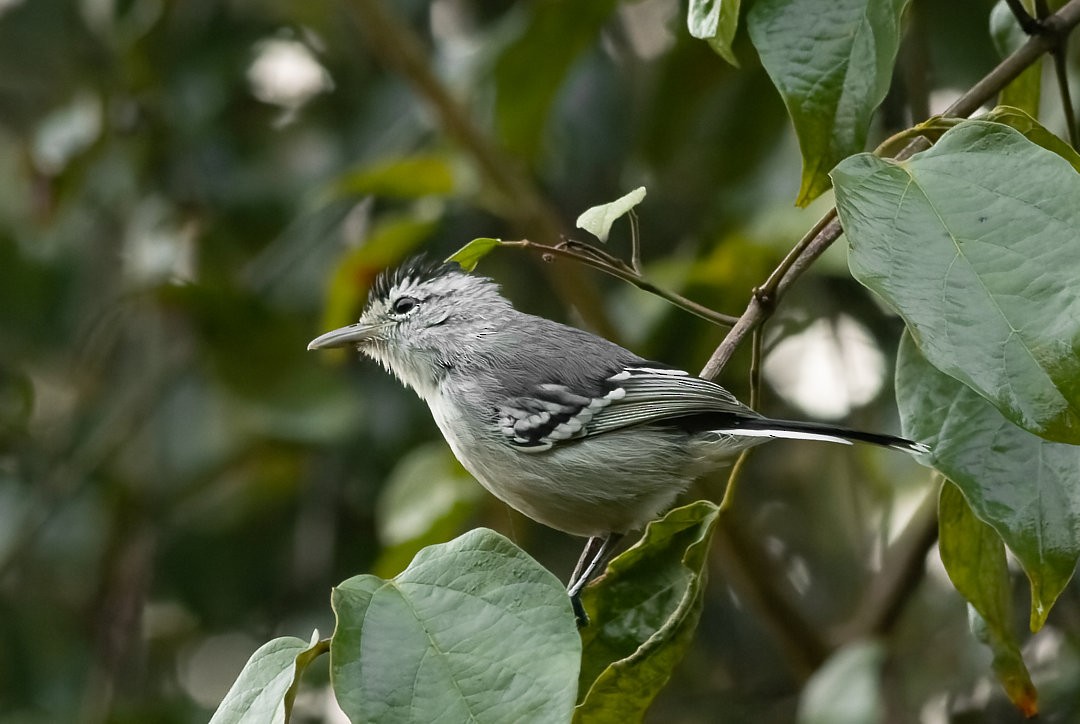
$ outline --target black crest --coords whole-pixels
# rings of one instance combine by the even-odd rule
[[[452,272],[462,272],[459,263],[434,260],[422,253],[409,258],[396,268],[385,270],[378,275],[372,287],[371,295],[375,297],[384,298],[388,296],[392,288],[410,279],[417,282],[433,279]]]

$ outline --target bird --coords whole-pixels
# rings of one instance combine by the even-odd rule
[[[604,568],[622,537],[660,516],[694,480],[725,464],[734,453],[775,438],[874,444],[918,455],[929,452],[925,445],[902,438],[809,422],[771,419],[751,409],[720,385],[665,364],[648,360],[609,340],[577,328],[517,310],[491,278],[421,255],[377,276],[358,321],[318,336],[307,345],[309,350],[350,346],[379,363],[426,402],[435,422],[456,458],[484,488],[515,510],[551,528],[588,540],[566,588],[579,626],[589,622],[579,598],[583,587]]]

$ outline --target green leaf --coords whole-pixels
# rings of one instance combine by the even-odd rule
[[[429,196],[447,196],[454,193],[456,184],[452,166],[446,156],[434,154],[419,154],[402,158],[387,159],[346,171],[334,181],[331,187],[332,193],[338,196],[374,195],[387,197],[410,198]]]
[[[970,120],[945,133],[936,146],[901,163],[862,154],[844,161],[833,172],[839,216],[850,244],[849,264],[854,277],[878,294],[903,317],[932,365],[978,391],[1015,423],[1052,441],[1080,442],[1080,297],[1075,291],[1080,272],[1080,176],[1062,157],[1043,149],[1006,125]]]
[[[493,531],[479,528],[445,544],[424,548],[403,573],[388,581],[368,574],[349,579],[334,589],[332,600],[338,623],[331,645],[331,682],[339,703],[352,722],[567,722],[574,704],[581,646],[568,598],[560,581],[509,541]]]
[[[1040,124],[1037,120],[1021,109],[1003,105],[995,108],[985,115],[982,120],[1006,124],[1020,132],[1030,141],[1060,156],[1070,163],[1074,169],[1080,172],[1080,155],[1066,142]]]
[[[287,721],[302,672],[312,660],[328,650],[329,640],[319,640],[317,630],[309,643],[295,637],[282,637],[269,641],[254,652],[212,717],[211,724],[283,724]]]
[[[711,48],[725,60],[735,67],[739,66],[732,48],[737,29],[740,9],[740,0],[690,0],[688,12],[688,26],[691,36],[707,41]]]
[[[1031,64],[1002,90],[998,99],[999,104],[1017,107],[1032,116],[1038,116],[1040,100],[1042,65],[1041,59]],[[1016,50],[1029,40],[1029,36],[1024,32],[1016,18],[1004,0],[999,0],[992,9],[990,16],[990,33],[996,49],[1000,57],[1004,58]],[[1030,15],[1034,15],[1034,0],[1020,0]]]
[[[664,518],[650,523],[640,541],[611,562],[604,577],[583,591],[582,601],[592,618],[592,625],[582,631],[583,648],[581,690],[587,690],[573,720],[582,724],[591,723],[640,721],[690,645],[701,611],[706,557],[713,531],[719,518],[719,508],[706,500],[670,511]]]
[[[476,238],[469,242],[446,259],[447,262],[456,262],[466,271],[473,271],[481,259],[502,243],[501,239],[489,238]]]
[[[884,645],[877,641],[856,641],[834,652],[820,669],[808,680],[800,697],[797,724],[873,724],[885,721],[885,708],[881,693],[881,676],[885,653]]]
[[[1019,644],[1012,628],[1012,598],[1005,548],[1001,538],[992,527],[979,520],[956,485],[946,481],[941,491],[939,502],[939,553],[945,568],[954,585],[971,605],[972,630],[992,650],[994,671],[1010,699],[1027,717],[1037,714],[1037,694],[1021,655]]]
[[[376,503],[376,522],[379,541],[384,548],[373,568],[375,575],[391,576],[400,572],[421,548],[450,538],[460,533],[482,495],[482,489],[453,456],[443,442],[429,444],[410,452],[392,471]]]
[[[602,242],[606,242],[608,238],[612,224],[619,218],[628,213],[646,197],[646,187],[638,187],[637,189],[610,203],[591,207],[581,214],[576,221],[576,226],[594,235]]]
[[[514,153],[531,159],[538,151],[551,106],[570,69],[581,54],[591,47],[616,6],[615,0],[598,0],[583,3],[570,0],[549,0],[528,5],[528,17],[522,18],[520,36],[501,53],[495,69],[495,112],[497,128],[506,146]]]
[[[1032,598],[1031,629],[1041,628],[1055,600],[1070,580],[1080,553],[1080,447],[1047,441],[1013,425],[989,403],[965,385],[937,370],[924,358],[910,336],[905,334],[900,344],[896,380],[898,402],[905,434],[932,447],[928,460],[960,488],[975,514],[995,529],[1015,555],[1029,578]]]
[[[746,15],[749,34],[767,72],[782,97],[795,127],[803,158],[802,182],[796,203],[803,207],[829,188],[828,172],[843,158],[864,149],[872,113],[887,93],[901,36],[900,19],[908,0],[757,0]]]

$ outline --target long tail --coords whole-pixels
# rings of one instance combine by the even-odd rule
[[[828,425],[808,422],[745,417],[740,419],[733,425],[722,428],[710,428],[715,432],[737,436],[778,438],[812,440],[849,444],[857,441],[886,447],[914,454],[925,454],[930,452],[930,448],[923,444],[895,436],[872,433]]]

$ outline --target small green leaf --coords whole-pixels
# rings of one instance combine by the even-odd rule
[[[807,682],[800,697],[797,720],[798,724],[874,724],[885,721],[885,707],[881,692],[880,681],[885,654],[884,646],[878,641],[856,641],[836,651]]]
[[[387,159],[347,171],[335,180],[331,187],[333,194],[339,196],[376,195],[385,197],[412,198],[427,196],[449,196],[455,191],[456,185],[453,170],[448,159],[442,155],[421,154],[402,158]]]
[[[905,334],[900,344],[896,377],[897,398],[905,434],[932,447],[928,460],[960,488],[977,517],[994,528],[1015,555],[1029,578],[1032,598],[1031,629],[1041,628],[1055,600],[1069,582],[1080,556],[1080,500],[1080,447],[1047,441],[1013,425],[982,397],[951,377],[940,372],[925,359],[909,335]]]
[[[446,259],[447,262],[456,262],[466,271],[473,271],[483,257],[502,244],[500,239],[482,237],[473,239]]]
[[[287,720],[302,672],[312,660],[328,650],[329,640],[319,640],[317,630],[309,643],[295,637],[281,637],[268,642],[254,652],[212,717],[211,724],[284,724]]]
[[[352,722],[529,722],[569,721],[575,699],[581,647],[569,601],[561,582],[502,535],[480,528],[447,543],[422,549],[404,572],[389,581],[370,575],[352,577],[334,589],[332,600],[338,623],[331,644],[331,683],[339,703]]]
[[[619,218],[629,212],[646,197],[646,187],[639,187],[613,202],[592,207],[581,214],[576,221],[576,226],[594,235],[602,242],[606,242],[608,238],[612,224]]]
[[[704,500],[670,511],[663,519],[650,523],[640,541],[611,562],[604,577],[583,591],[582,601],[592,618],[592,625],[582,631],[583,648],[581,688],[586,693],[573,718],[579,724],[640,721],[690,645],[701,611],[706,557],[711,537],[720,516],[717,506]]]
[[[1005,548],[1001,538],[992,527],[978,519],[956,484],[946,481],[941,491],[939,502],[939,550],[942,562],[955,587],[970,602],[972,630],[992,650],[994,671],[1010,699],[1027,717],[1037,714],[1037,694],[1021,655],[1019,644],[1012,628],[1012,598]]]
[[[757,0],[747,14],[747,29],[767,72],[783,98],[797,133],[803,159],[802,181],[796,204],[804,207],[830,187],[828,173],[839,160],[864,149],[872,113],[888,92],[901,35],[900,19],[908,0]]]
[[[1023,110],[1001,104],[982,117],[983,120],[1005,124],[1020,132],[1030,141],[1060,156],[1070,163],[1076,171],[1080,173],[1080,155],[1066,142],[1040,124],[1037,120]]]
[[[737,31],[740,8],[740,0],[690,0],[688,12],[688,26],[691,36],[707,41],[711,48],[725,60],[735,67],[740,66],[731,48]]]
[[[1040,59],[1031,64],[1002,90],[997,101],[1000,105],[1015,106],[1031,116],[1037,116],[1039,111],[1041,87],[1042,63]],[[1030,39],[1024,31],[1004,0],[999,0],[992,9],[990,16],[990,34],[999,56],[1003,58],[1015,51]],[[1034,0],[1020,0],[1030,15],[1034,15]]]
[[[1080,273],[1080,174],[1063,158],[1036,145],[1008,125],[969,120],[946,132],[934,147],[901,163],[862,154],[843,161],[833,172],[839,216],[850,244],[849,263],[853,276],[878,294],[904,318],[929,362],[979,392],[1013,422],[1049,440],[1080,443],[1080,297],[1075,292]]]

